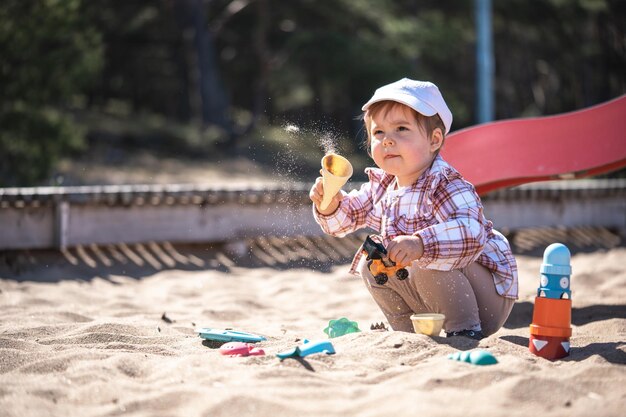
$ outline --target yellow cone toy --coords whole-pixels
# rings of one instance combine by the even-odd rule
[[[345,158],[337,154],[329,153],[322,160],[322,168],[321,172],[323,179],[324,196],[320,205],[320,210],[325,210],[329,205],[333,198],[353,174],[353,168],[350,162]]]

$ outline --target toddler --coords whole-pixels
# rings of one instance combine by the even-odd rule
[[[378,284],[370,272],[364,255],[358,250],[349,271],[361,276],[371,294],[394,330],[412,332],[411,314],[434,312],[445,314],[444,330],[448,336],[464,336],[479,340],[495,332],[503,325],[510,313],[518,293],[517,267],[508,242],[484,216],[482,203],[473,186],[439,155],[452,123],[452,116],[438,88],[432,83],[405,79],[380,87],[363,107],[368,151],[378,168],[367,168],[368,182],[350,193],[339,191],[325,211],[320,209],[323,193],[321,177],[317,179],[310,192],[310,197],[314,204],[314,217],[326,234],[340,237],[365,227],[376,230],[380,241],[387,248],[389,258],[398,264],[408,265],[409,278],[403,281],[391,276],[384,285]]]

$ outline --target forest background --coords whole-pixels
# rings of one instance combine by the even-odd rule
[[[363,135],[359,119],[360,107],[377,87],[404,77],[434,81],[439,86],[454,114],[453,131],[476,124],[476,26],[473,0],[98,0],[3,0],[0,9],[0,186],[68,185],[119,182],[160,182],[164,177],[153,174],[168,170],[183,174],[169,178],[178,182],[200,182],[203,170],[185,172],[186,167],[211,166],[241,171],[245,176],[274,175],[277,165],[289,178],[308,179],[315,177],[324,146],[334,145],[353,160],[358,172],[369,162],[361,146]],[[626,0],[493,0],[493,21],[495,113],[496,120],[557,114],[592,106],[626,93]],[[136,170],[144,166],[146,175],[114,176],[106,173]]]

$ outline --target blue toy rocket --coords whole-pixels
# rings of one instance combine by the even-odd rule
[[[571,270],[569,249],[564,245],[556,242],[546,248],[540,270],[541,276],[533,311],[533,319],[530,327],[529,350],[537,355],[550,360],[559,359],[569,355],[570,346],[569,341],[572,333],[571,326],[571,302],[570,279]]]

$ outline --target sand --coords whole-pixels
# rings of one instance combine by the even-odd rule
[[[220,262],[197,262],[196,267],[151,269],[146,266],[125,274],[102,265],[88,270],[63,262],[28,269],[13,277],[0,277],[0,415],[5,416],[327,416],[592,416],[619,416],[626,405],[626,247],[574,254],[572,284],[573,297],[571,355],[554,363],[531,354],[528,349],[529,328],[541,257],[518,256],[521,280],[521,296],[504,328],[478,343],[464,338],[432,338],[422,335],[370,329],[370,325],[385,320],[359,280],[348,275],[345,261],[328,268],[294,268],[246,267]],[[264,356],[235,358],[220,355],[213,345],[203,344],[193,329],[201,326],[238,329],[264,335],[269,340],[257,344],[268,353]],[[357,321],[363,331],[332,339],[336,355],[317,354],[298,360],[279,361],[274,354],[301,344],[304,339],[326,339],[323,331],[329,320],[342,317]],[[500,362],[494,366],[478,366],[446,359],[449,353],[477,348],[489,349]]]

